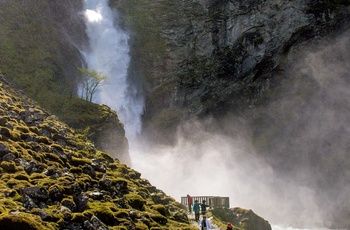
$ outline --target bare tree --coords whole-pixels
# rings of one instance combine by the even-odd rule
[[[81,72],[82,87],[81,98],[82,98],[90,102],[91,102],[95,93],[98,92],[98,87],[103,84],[108,77],[108,76],[101,72],[97,72],[96,70],[92,70],[83,68],[79,68],[80,74]]]

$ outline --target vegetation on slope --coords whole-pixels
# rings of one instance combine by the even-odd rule
[[[22,229],[117,229],[191,229],[186,213],[186,209],[173,199],[154,187],[137,172],[115,160],[109,155],[96,149],[83,135],[78,133],[45,111],[30,99],[22,96],[8,85],[1,76],[2,80],[0,91],[1,98],[0,121],[0,218],[0,228],[2,229],[15,224]]]
[[[23,90],[26,94],[35,99],[47,108],[51,108],[50,104],[55,101],[59,101],[62,95],[67,95],[71,93],[72,85],[62,81],[61,71],[63,62],[59,45],[59,33],[56,28],[53,15],[46,12],[51,12],[47,1],[37,1],[35,5],[28,2],[16,1],[2,1],[0,4],[0,18],[1,22],[0,27],[1,31],[0,48],[1,51],[0,70],[5,75],[9,76],[9,80],[14,83]]]

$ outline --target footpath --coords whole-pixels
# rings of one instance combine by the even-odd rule
[[[195,217],[193,211],[192,213],[188,213],[188,218],[191,224],[192,225],[199,229],[200,229],[200,221],[202,221],[202,215],[200,215],[200,219],[199,222],[195,221]],[[217,230],[223,230],[217,226],[214,224],[213,224],[211,220],[212,220],[212,217],[209,217],[208,220],[209,220],[211,225],[212,225],[212,228],[210,229]]]

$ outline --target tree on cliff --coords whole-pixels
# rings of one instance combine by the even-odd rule
[[[83,68],[79,68],[79,70],[81,74],[81,85],[82,83],[81,98],[82,98],[90,102],[91,102],[95,93],[98,92],[98,86],[99,86],[105,83],[105,81],[108,77],[108,76],[101,72],[97,72],[96,70],[92,70]]]

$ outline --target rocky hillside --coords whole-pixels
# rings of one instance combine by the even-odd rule
[[[185,209],[177,202],[152,185],[137,172],[116,160],[109,155],[96,149],[85,137],[58,120],[55,116],[49,114],[30,99],[21,95],[18,90],[13,89],[1,75],[0,88],[1,107],[0,113],[0,229],[7,229],[24,229],[28,230],[51,229],[172,229],[191,229]]]

